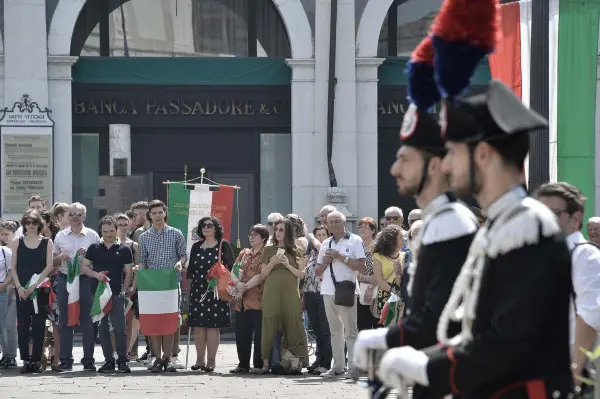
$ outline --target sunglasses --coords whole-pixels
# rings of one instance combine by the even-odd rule
[[[268,226],[273,226],[281,222],[282,221],[277,221],[273,222],[268,222]]]
[[[72,217],[82,217],[83,215],[83,213],[79,212],[73,212],[69,213],[69,216]]]
[[[203,223],[202,226],[202,228],[213,228],[214,226],[214,224],[212,223]]]
[[[23,223],[23,225],[27,226],[31,225],[36,226],[40,223],[39,222],[34,220],[25,220]]]
[[[387,216],[384,218],[388,221],[392,220],[396,221],[400,219],[400,217],[398,216]]]

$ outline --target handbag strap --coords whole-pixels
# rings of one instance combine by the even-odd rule
[[[331,263],[330,261],[329,267],[332,280],[333,283],[336,288],[338,284],[333,271],[333,267],[332,265],[333,259]],[[330,248],[331,250],[333,237],[331,237],[329,243],[329,250]]]
[[[219,244],[218,255],[218,263],[222,264],[221,258],[222,250],[222,246],[223,240],[220,240]]]

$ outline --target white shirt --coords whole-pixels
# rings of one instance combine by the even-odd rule
[[[567,237],[567,242],[568,248],[572,251],[572,277],[575,294],[575,303],[577,315],[591,327],[600,333],[600,250],[591,244],[581,245],[575,246],[576,244],[586,242],[584,236],[578,231],[571,234]],[[575,340],[575,319],[572,307],[570,316],[571,320],[571,345],[573,345]],[[598,345],[598,339],[595,344]]]
[[[14,238],[17,239],[21,238],[23,235],[23,226],[19,226],[14,235]]]
[[[0,284],[6,280],[11,267],[12,252],[8,247],[4,246],[0,246]]]
[[[358,235],[347,232],[345,236],[337,242],[331,236],[322,243],[319,253],[317,263],[322,265],[325,255],[325,251],[330,248],[336,250],[345,257],[357,260],[366,258],[363,241]],[[334,259],[332,265],[336,281],[354,281],[356,285],[356,295],[360,295],[360,289],[357,280],[357,272],[353,270],[340,260]],[[335,295],[335,289],[331,275],[330,266],[327,266],[323,274],[321,286],[321,295]]]
[[[88,249],[90,245],[98,243],[100,239],[97,233],[93,230],[84,226],[79,234],[72,233],[71,226],[63,230],[58,233],[54,241],[54,256],[58,256],[62,253],[66,253],[73,259],[79,248]],[[67,261],[61,263],[60,270],[59,268],[60,273],[67,274]]]

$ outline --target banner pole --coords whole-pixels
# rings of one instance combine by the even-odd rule
[[[204,176],[204,175],[206,172],[205,168],[201,168],[200,171],[201,175],[200,180],[200,184],[203,184]]]

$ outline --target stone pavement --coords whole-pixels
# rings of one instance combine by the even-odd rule
[[[38,399],[53,398],[67,395],[74,398],[83,397],[87,399],[106,398],[138,398],[141,394],[146,399],[157,399],[167,396],[172,399],[176,397],[215,398],[223,399],[234,398],[250,398],[254,399],[267,397],[303,399],[315,399],[319,398],[346,399],[365,398],[368,392],[351,381],[341,379],[327,380],[317,376],[277,376],[273,375],[259,376],[229,374],[229,370],[237,365],[237,354],[234,341],[221,342],[217,358],[217,368],[213,374],[183,370],[173,373],[152,374],[140,363],[131,363],[132,375],[112,375],[92,374],[84,372],[81,365],[76,364],[73,372],[61,374],[56,373],[49,370],[39,375],[21,375],[16,371],[0,371],[0,398]],[[194,365],[196,358],[192,340],[190,347],[189,366]],[[185,356],[186,340],[182,338],[180,359],[185,365]],[[77,362],[82,356],[82,349],[79,343],[74,350],[74,357]],[[95,356],[98,362],[103,359],[100,346],[96,345]]]

